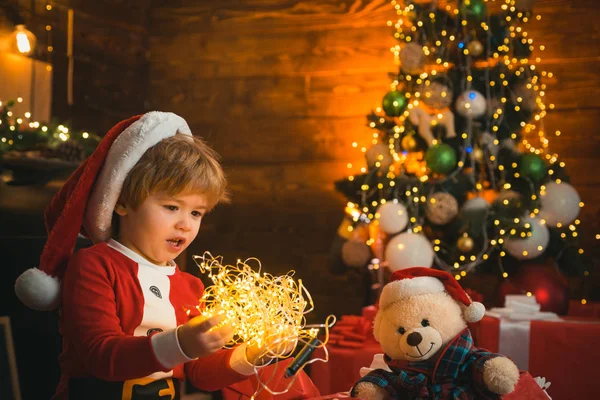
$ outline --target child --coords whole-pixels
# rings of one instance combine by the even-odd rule
[[[26,271],[17,280],[15,289],[20,299],[31,308],[50,311],[60,305],[60,327],[63,338],[63,351],[60,357],[62,375],[55,399],[179,399],[179,383],[185,376],[200,389],[214,391],[247,378],[263,360],[256,359],[259,350],[242,345],[230,350],[218,350],[232,338],[232,329],[227,325],[220,326],[221,317],[202,320],[195,308],[203,292],[202,281],[178,270],[173,260],[187,248],[197,235],[204,214],[226,198],[225,177],[215,152],[198,139],[193,138],[185,120],[172,113],[151,112],[119,123],[109,131],[96,150],[73,174],[53,199],[45,214],[48,238],[41,257],[39,268]],[[94,246],[79,251],[71,257],[79,231],[94,241]]]

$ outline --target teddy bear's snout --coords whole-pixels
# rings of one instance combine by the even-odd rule
[[[407,337],[407,344],[409,344],[411,346],[416,346],[420,344],[423,340],[423,339],[422,335],[418,332],[411,332]]]

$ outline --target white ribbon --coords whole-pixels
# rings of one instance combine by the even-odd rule
[[[498,352],[512,359],[520,370],[528,370],[529,364],[530,326],[532,320],[553,320],[557,321],[561,320],[556,313],[548,312],[540,312],[540,305],[536,300],[534,296],[516,295],[506,295],[505,308],[493,308],[485,314],[500,319],[499,340],[499,345]]]

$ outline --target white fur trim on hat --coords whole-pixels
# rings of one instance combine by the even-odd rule
[[[57,308],[61,300],[60,279],[47,275],[46,273],[37,268],[31,268],[22,273],[15,282],[15,291],[19,299],[29,308],[41,311],[49,311]]]
[[[482,303],[478,302],[472,302],[468,307],[464,307],[463,312],[464,319],[468,322],[472,323],[477,322],[481,320],[485,314],[485,307]]]
[[[122,186],[128,174],[146,151],[161,141],[178,133],[188,135],[192,135],[189,127],[184,119],[172,113],[153,111],[145,114],[137,121],[124,130],[114,141],[106,157],[105,163],[97,179],[87,205],[83,225],[91,240],[96,243],[108,240],[111,235],[111,227],[113,212],[121,192]]]
[[[380,309],[384,309],[393,303],[404,298],[420,294],[444,292],[445,289],[443,284],[438,278],[425,276],[408,279],[404,279],[393,281],[384,286],[379,301],[379,305]]]

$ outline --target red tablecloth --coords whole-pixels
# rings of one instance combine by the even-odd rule
[[[600,398],[600,368],[597,364],[600,360],[600,319],[586,319],[565,317],[563,321],[556,322],[546,321],[532,321],[530,331],[529,360],[529,372],[534,376],[542,376],[552,383],[547,392],[555,400],[590,399]],[[498,352],[500,320],[486,316],[483,320],[470,326],[477,346],[485,348],[493,352]]]

